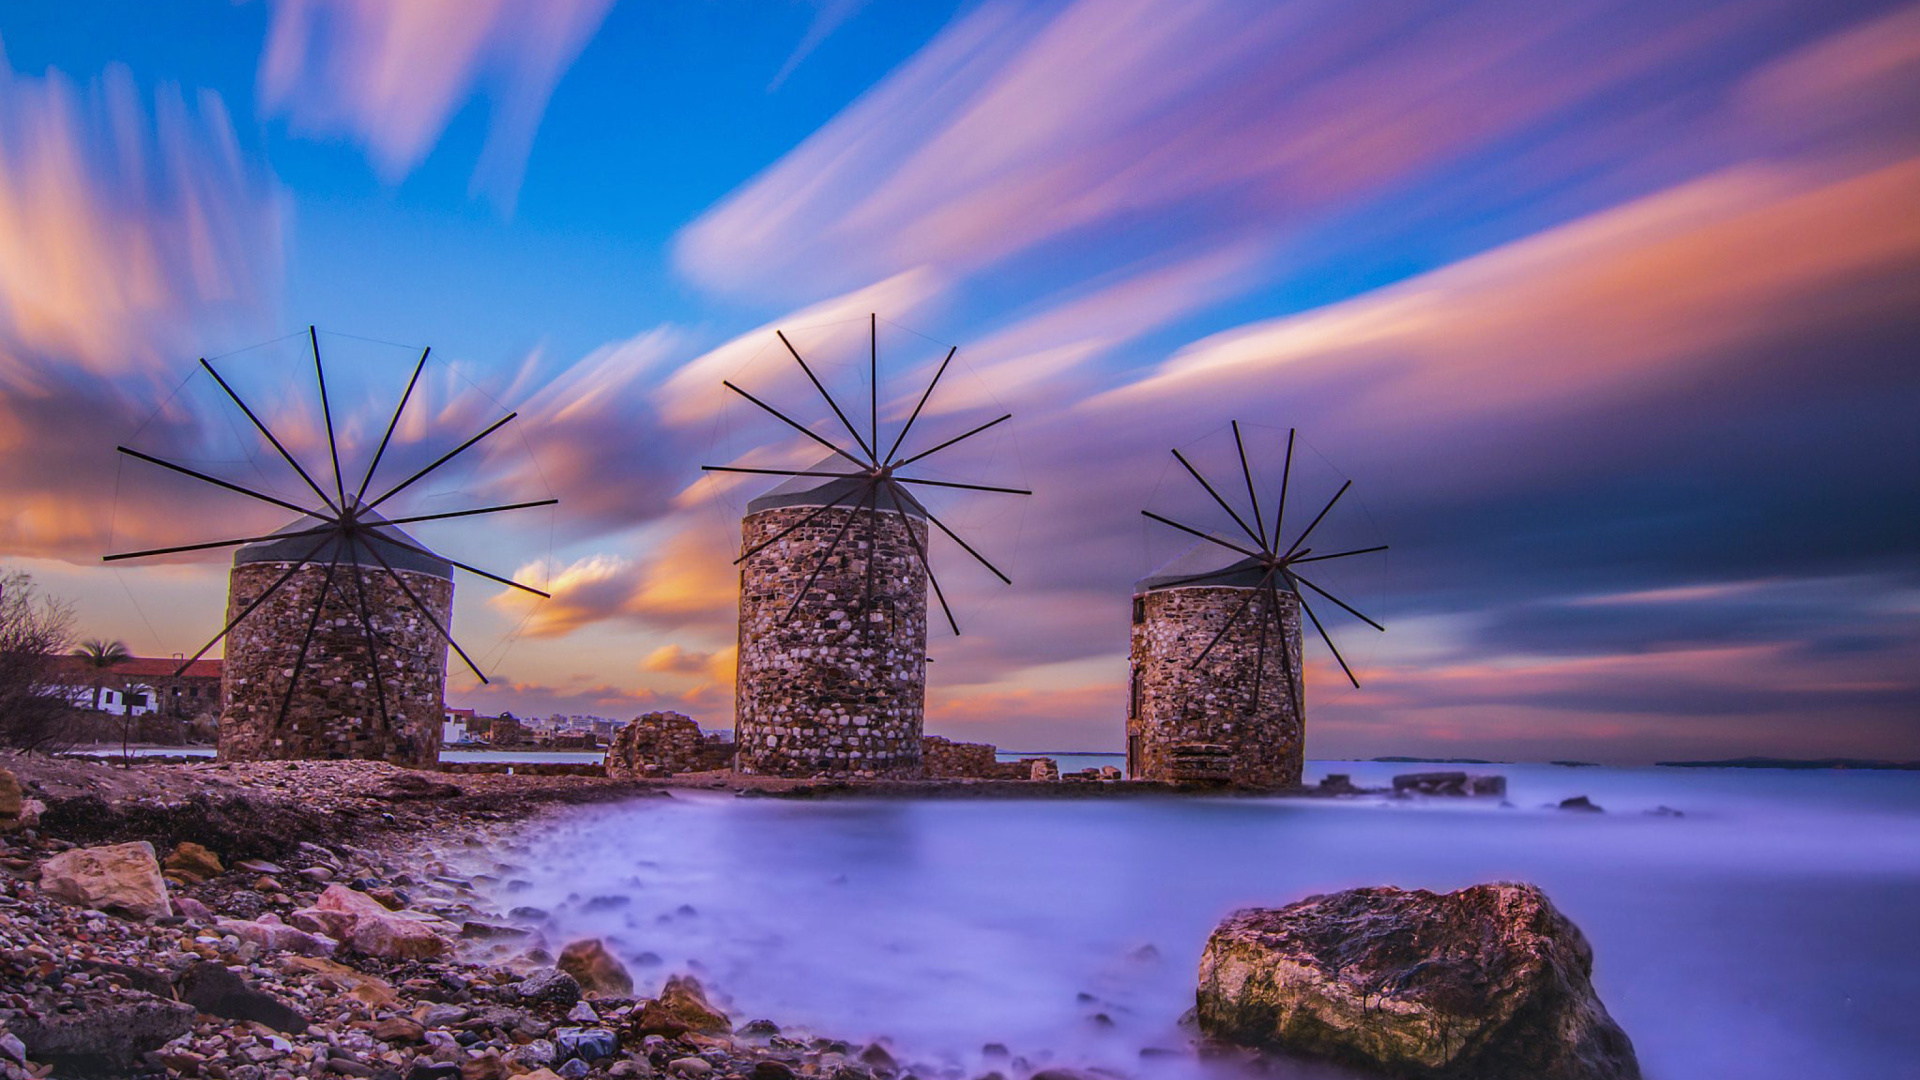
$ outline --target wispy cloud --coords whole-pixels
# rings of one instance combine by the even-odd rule
[[[170,84],[156,90],[151,111],[125,68],[114,67],[82,90],[56,71],[37,79],[0,70],[0,492],[10,509],[0,520],[0,545],[13,553],[95,558],[104,542],[112,469],[110,432],[130,432],[162,396],[163,372],[214,329],[258,325],[277,301],[281,267],[283,201],[275,185],[241,153],[224,102],[210,91],[188,98]]]
[[[557,83],[601,25],[613,0],[334,0],[277,0],[258,77],[263,111],[287,116],[295,131],[318,136],[345,136],[362,144],[383,178],[391,183],[402,179],[426,158],[457,111],[483,86],[491,108],[489,133],[471,187],[511,211],[540,120]]]

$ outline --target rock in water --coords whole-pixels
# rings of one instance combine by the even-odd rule
[[[691,976],[677,975],[669,977],[658,998],[644,1004],[633,1023],[633,1033],[639,1037],[656,1034],[671,1038],[678,1038],[689,1031],[715,1035],[725,1035],[731,1033],[731,1024],[727,1016],[709,1003],[699,982]]]
[[[590,997],[627,997],[633,993],[633,981],[625,967],[605,947],[603,942],[598,938],[575,941],[566,946],[559,955],[556,966],[574,978],[579,984],[584,994]]]
[[[1610,1017],[1591,986],[1592,950],[1580,931],[1533,885],[1495,882],[1445,894],[1381,887],[1318,896],[1278,909],[1246,909],[1228,917],[1211,935],[1201,962],[1196,1014],[1201,1028],[1211,1036],[1243,1045],[1335,1059],[1398,1076],[1482,1080],[1636,1080],[1641,1074],[1629,1039]]]
[[[99,910],[112,911],[141,918],[173,915],[161,870],[151,843],[142,841],[98,847],[72,849],[47,860],[41,867],[40,887],[44,892],[62,900]]]

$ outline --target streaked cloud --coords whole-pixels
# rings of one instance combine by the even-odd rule
[[[158,87],[149,105],[125,68],[114,66],[89,85],[77,86],[57,71],[31,78],[0,69],[0,463],[0,491],[10,509],[0,523],[0,546],[13,553],[92,559],[103,551],[114,487],[112,437],[132,431],[165,396],[179,361],[211,333],[255,324],[278,301],[284,202],[274,183],[241,152],[224,101],[209,91],[189,97],[171,84]]]
[[[274,0],[272,23],[258,73],[262,111],[286,116],[295,132],[322,137],[343,136],[361,144],[385,181],[395,184],[418,166],[436,145],[451,119],[476,93],[484,92],[490,105],[489,132],[474,174],[471,188],[511,210],[542,115],[557,83],[599,28],[613,0],[347,0]]]

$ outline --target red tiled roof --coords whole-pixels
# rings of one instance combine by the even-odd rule
[[[179,658],[135,657],[99,671],[102,676],[108,678],[172,678],[182,662]],[[223,663],[222,659],[202,659],[193,662],[181,676],[185,678],[217,679],[221,677]],[[65,674],[83,676],[90,679],[96,671],[80,658],[69,656],[56,658],[57,669]]]

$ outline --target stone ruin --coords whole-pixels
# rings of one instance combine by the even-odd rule
[[[1298,597],[1280,589],[1282,635],[1274,632],[1265,596],[1254,590],[1264,571],[1250,558],[1199,578],[1179,561],[1135,586],[1131,640],[1131,675],[1127,718],[1128,774],[1136,779],[1293,787],[1300,783],[1303,765],[1301,618]],[[1196,667],[1197,660],[1252,594],[1248,608]]]
[[[679,773],[702,772],[728,768],[732,763],[736,746],[715,734],[703,733],[697,723],[685,715],[672,712],[653,712],[637,717],[616,734],[605,755],[605,773],[609,778],[626,780],[670,777]]]
[[[1044,757],[1026,757],[1014,762],[999,762],[997,748],[991,744],[958,742],[938,736],[923,736],[921,743],[926,778],[931,779],[1029,780],[1058,780],[1060,775],[1053,759]]]
[[[736,693],[736,769],[743,774],[811,778],[915,778],[923,775],[922,737],[926,660],[928,578],[914,547],[926,550],[928,531],[924,510],[909,499],[898,501],[883,491],[877,496],[874,536],[868,537],[868,513],[849,498],[857,481],[838,479],[808,487],[815,479],[802,476],[751,502],[742,524],[744,549],[750,551],[791,526],[797,529],[742,562]],[[789,620],[787,613],[817,568],[818,574]]]
[[[227,618],[230,622],[304,556],[310,560],[226,635],[218,750],[220,760],[321,759],[383,760],[409,768],[436,768],[440,749],[448,647],[436,626],[418,610],[362,539],[330,538],[315,552],[313,536],[282,536],[238,548],[231,573]],[[443,627],[450,621],[453,595],[452,565],[432,555],[383,544],[380,553]],[[362,622],[362,605],[378,647],[379,685],[375,683]],[[419,547],[408,535],[368,514],[377,530]],[[322,523],[309,517],[281,530],[282,534],[314,529]],[[311,627],[304,663],[299,659]]]

